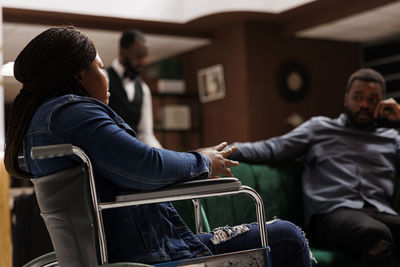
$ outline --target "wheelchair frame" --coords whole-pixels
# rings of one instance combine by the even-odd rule
[[[103,224],[102,211],[108,209],[131,206],[136,205],[140,205],[191,199],[194,201],[195,217],[197,231],[201,230],[200,199],[211,197],[229,195],[233,195],[241,193],[250,196],[254,201],[256,208],[257,218],[260,234],[261,246],[266,249],[267,259],[268,266],[272,267],[270,255],[270,249],[268,242],[265,218],[265,213],[262,198],[255,190],[247,186],[242,185],[238,179],[234,178],[227,178],[209,179],[197,181],[193,181],[176,184],[154,191],[126,194],[117,196],[115,202],[99,202],[98,200],[92,165],[90,160],[83,150],[78,147],[66,144],[47,146],[33,147],[31,153],[32,159],[42,159],[67,156],[75,154],[86,164],[89,178],[89,185],[94,212],[97,223],[97,231],[99,246],[101,264],[108,264],[108,259],[104,226]]]

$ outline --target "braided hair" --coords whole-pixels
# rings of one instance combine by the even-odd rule
[[[10,113],[8,126],[6,131],[5,146],[5,166],[8,172],[15,177],[26,178],[31,178],[32,175],[20,169],[18,162],[18,155],[22,153],[23,142],[31,120],[35,112],[40,105],[46,101],[52,98],[68,94],[74,94],[82,96],[88,96],[87,92],[78,78],[78,74],[95,60],[96,54],[96,50],[94,45],[90,39],[72,26],[64,26],[60,27],[53,27],[43,32],[30,41],[17,57],[14,66],[14,75],[17,80],[22,83],[23,87],[15,99]]]

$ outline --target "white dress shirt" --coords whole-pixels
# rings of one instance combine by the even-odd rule
[[[151,94],[150,90],[148,86],[145,82],[141,81],[143,96],[141,111],[141,117],[140,117],[137,129],[137,138],[144,143],[150,146],[155,147],[162,147],[154,135],[153,126],[152,103]],[[123,86],[127,95],[128,100],[131,102],[133,101],[135,93],[135,86],[134,81],[128,78],[122,78],[125,70],[124,66],[120,63],[118,59],[114,59],[112,63],[112,67],[121,79]],[[106,73],[107,77],[108,78],[107,71]]]

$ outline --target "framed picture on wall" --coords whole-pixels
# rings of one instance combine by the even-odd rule
[[[204,103],[224,98],[225,96],[225,85],[223,68],[222,64],[218,64],[206,68],[200,69],[197,74],[199,91],[199,97],[201,102]]]

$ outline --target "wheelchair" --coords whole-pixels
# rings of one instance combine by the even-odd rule
[[[59,144],[61,145],[44,146],[32,148],[31,155],[32,159],[47,159],[75,155],[83,161],[82,165],[44,176],[38,179],[32,179],[39,207],[51,239],[55,251],[39,257],[24,265],[24,267],[60,267],[79,266],[85,267],[92,266],[112,267],[125,266],[137,267],[144,266],[213,266],[264,266],[271,267],[270,249],[268,243],[263,202],[259,194],[251,188],[243,185],[235,178],[208,179],[199,181],[192,181],[174,184],[154,191],[128,192],[117,196],[114,202],[100,202],[97,194],[92,165],[90,160],[83,150],[70,144]],[[102,214],[103,210],[121,207],[185,200],[192,200],[194,204],[194,210],[197,234],[202,230],[200,199],[204,198],[237,194],[246,194],[254,200],[262,248],[229,253],[150,265],[138,263],[108,263],[107,249]]]

